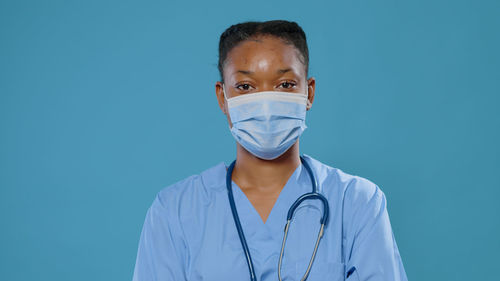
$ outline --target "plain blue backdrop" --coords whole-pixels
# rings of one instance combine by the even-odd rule
[[[175,182],[224,161],[227,165],[235,158],[235,144],[215,97],[219,36],[229,25],[248,20],[286,19],[298,22],[306,32],[310,51],[310,75],[317,79],[316,98],[306,120],[308,127],[301,139],[301,151],[329,165],[372,180],[385,192],[394,233],[410,280],[497,280],[500,245],[500,116],[500,36],[500,1],[395,1],[146,1],[0,1],[0,279],[12,281],[25,280],[131,280],[140,233],[146,212],[158,191]]]

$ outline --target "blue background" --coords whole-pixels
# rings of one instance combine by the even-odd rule
[[[394,232],[409,280],[496,280],[500,248],[500,148],[500,32],[500,1],[246,1],[0,1],[0,271],[2,280],[131,280],[140,232],[147,210],[159,189],[224,161],[228,164],[235,156],[235,144],[215,97],[214,86],[219,77],[216,66],[219,35],[232,24],[248,20],[288,19],[298,22],[307,33],[310,52],[310,75],[317,79],[316,98],[307,120],[308,127],[301,139],[301,151],[329,165],[372,180],[385,192]]]

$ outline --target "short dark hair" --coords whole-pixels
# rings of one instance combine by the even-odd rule
[[[271,35],[282,39],[285,43],[294,45],[303,57],[299,58],[305,67],[305,73],[307,78],[309,65],[309,55],[305,32],[303,30],[296,22],[283,20],[272,20],[263,22],[249,21],[236,24],[229,27],[221,34],[219,44],[219,53],[218,68],[221,81],[224,81],[223,72],[223,67],[228,53],[236,46],[240,43],[248,39],[262,35]]]

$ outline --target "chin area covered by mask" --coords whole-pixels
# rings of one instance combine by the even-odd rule
[[[227,99],[223,83],[223,89],[224,95],[227,101],[228,109],[232,124],[231,133],[238,143],[255,156],[267,160],[271,160],[277,158],[289,149],[297,140],[302,133],[307,127],[305,123],[307,100],[307,94],[275,91],[264,91],[246,94]]]

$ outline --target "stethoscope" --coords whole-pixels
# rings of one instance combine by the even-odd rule
[[[280,281],[282,280],[281,275],[281,267],[284,250],[289,228],[294,212],[301,203],[306,200],[319,199],[323,204],[323,215],[320,221],[321,226],[318,234],[313,253],[306,271],[301,281],[305,281],[307,278],[311,268],[321,239],[323,235],[324,227],[327,224],[329,211],[328,201],[323,195],[317,192],[317,184],[316,179],[309,165],[302,155],[300,157],[301,161],[308,173],[312,183],[312,192],[306,193],[299,197],[291,206],[288,212],[286,225],[284,231],[284,235],[279,258],[278,269],[278,277]],[[251,281],[256,281],[256,278],[253,264],[247,243],[239,219],[234,200],[232,189],[232,173],[236,160],[234,160],[228,168],[226,178],[226,184],[231,210],[246,259],[248,265]]]

